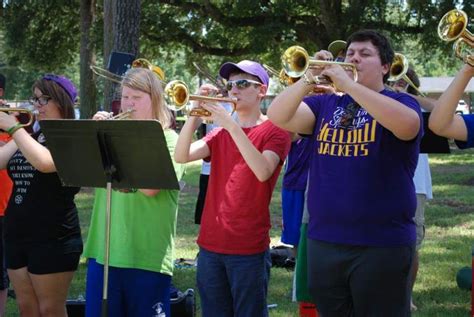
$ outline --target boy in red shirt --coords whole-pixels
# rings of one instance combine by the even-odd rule
[[[290,147],[290,134],[274,125],[260,112],[260,104],[266,93],[269,81],[269,76],[260,64],[252,61],[245,60],[236,64],[226,63],[222,65],[219,72],[222,77],[228,80],[227,85],[229,96],[237,99],[236,111],[238,116],[238,120],[233,120],[228,112],[221,105],[208,103],[200,105],[213,114],[209,118],[218,123],[220,128],[215,129],[203,139],[196,141],[191,144],[193,133],[199,122],[197,117],[189,117],[181,131],[175,151],[175,162],[183,163],[203,159],[211,161],[212,166],[199,235],[197,242],[200,248],[197,271],[197,284],[200,292],[202,312],[202,317],[217,316],[221,317],[246,316],[268,316],[266,300],[271,261],[268,249],[270,222],[269,203],[282,165]],[[205,94],[210,86],[201,87],[201,93]]]

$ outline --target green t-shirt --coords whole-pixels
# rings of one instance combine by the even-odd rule
[[[139,191],[135,193],[122,193],[118,191],[112,191],[112,204],[110,250],[109,265],[114,267],[142,269],[172,275],[174,252],[174,239],[176,231],[178,197],[179,191],[175,190],[161,190],[158,194],[151,197],[145,195]],[[83,256],[96,259],[98,263],[104,264],[106,197],[107,193],[105,189],[96,189],[93,209],[88,237]],[[177,133],[171,130],[165,130],[165,136],[169,151],[172,158],[177,140]],[[184,170],[184,165],[173,162],[178,181],[182,177]]]

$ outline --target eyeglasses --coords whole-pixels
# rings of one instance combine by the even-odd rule
[[[247,88],[251,85],[262,85],[262,83],[252,80],[245,79],[241,79],[239,80],[235,80],[227,81],[225,88],[229,91],[235,86],[236,87],[240,90]]]
[[[360,107],[361,106],[356,103],[351,103],[347,105],[347,106],[344,110],[344,112],[341,117],[340,124],[341,128],[347,129],[352,123],[354,118],[355,118]]]
[[[44,106],[48,104],[49,100],[53,99],[52,98],[46,95],[43,95],[39,97],[33,96],[29,98],[29,102],[31,105],[35,105],[36,103],[42,106]]]

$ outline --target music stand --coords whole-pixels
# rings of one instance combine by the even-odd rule
[[[110,244],[110,234],[112,195],[112,188],[119,188],[123,189],[134,188],[162,189],[179,190],[179,186],[165,139],[163,130],[159,122],[155,120],[127,120],[123,121],[111,120],[42,120],[40,124],[47,141],[48,148],[52,154],[59,177],[65,186],[103,187],[107,188],[105,245],[104,264],[104,273],[102,307],[102,316],[106,317],[108,313],[107,295],[108,291],[108,275]]]

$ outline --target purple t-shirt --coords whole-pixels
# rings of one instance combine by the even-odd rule
[[[473,113],[468,115],[462,115],[462,117],[465,123],[467,130],[467,142],[455,140],[456,145],[461,149],[465,149],[469,148],[474,147],[474,117]]]
[[[341,244],[365,246],[397,246],[414,245],[416,238],[415,226],[413,219],[416,208],[416,197],[413,178],[418,159],[420,138],[423,134],[422,115],[417,101],[408,95],[384,89],[381,93],[398,101],[417,112],[420,118],[420,132],[413,141],[401,141],[376,121],[348,95],[331,95],[311,96],[304,99],[315,115],[316,119],[313,137],[315,144],[314,155],[311,161],[308,187],[308,206],[310,217],[308,237],[312,239]]]
[[[292,142],[289,154],[288,155],[285,169],[285,173],[283,177],[282,187],[289,190],[305,190],[306,188],[310,158],[312,154],[312,149],[314,142],[312,138],[302,138]]]

